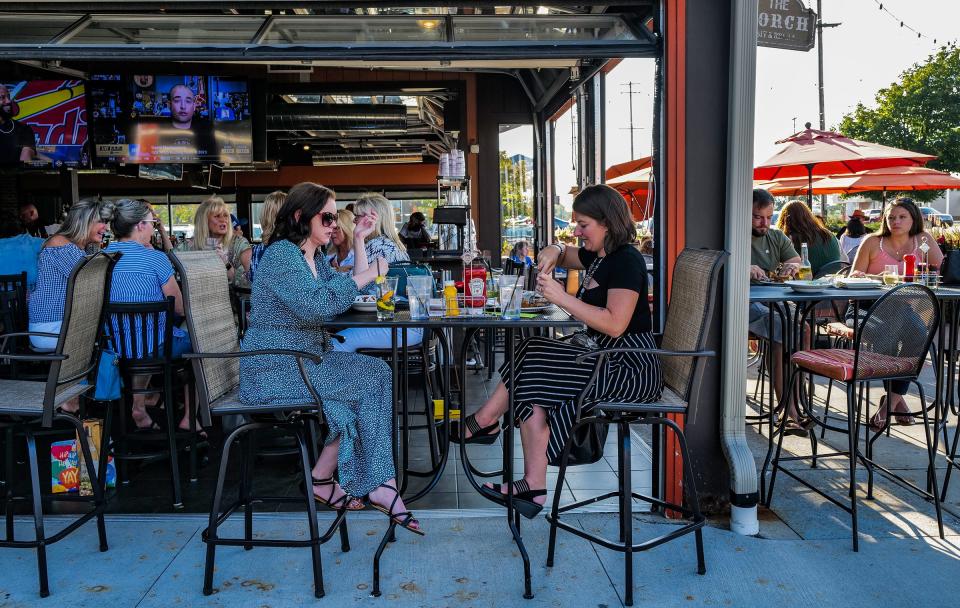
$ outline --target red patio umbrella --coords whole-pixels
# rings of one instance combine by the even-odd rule
[[[778,152],[755,168],[754,179],[769,181],[795,177],[808,177],[808,204],[812,206],[813,176],[834,176],[847,175],[871,169],[898,166],[920,166],[936,157],[931,155],[914,152],[850,138],[834,132],[813,130],[808,122],[805,130],[777,142],[785,145]]]
[[[609,167],[605,172],[606,184],[619,192],[627,202],[633,219],[639,222],[648,218],[652,215],[652,201],[650,197],[651,189],[652,162],[649,156]]]

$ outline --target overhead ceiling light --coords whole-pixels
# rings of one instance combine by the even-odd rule
[[[417,21],[418,25],[423,29],[428,30],[432,30],[437,29],[440,25],[440,21],[436,19],[421,19]]]
[[[311,148],[312,147],[308,144],[304,144],[302,147],[304,151],[309,151]]]

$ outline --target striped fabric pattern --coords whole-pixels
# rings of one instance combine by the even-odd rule
[[[161,301],[165,299],[162,288],[173,274],[172,264],[164,253],[153,249],[149,249],[134,241],[114,241],[106,249],[107,253],[120,252],[122,256],[114,268],[112,278],[110,300],[115,303],[140,303]],[[148,344],[132,344],[131,341],[139,338],[141,328],[139,318],[134,328],[126,327],[121,328],[115,319],[111,319],[110,331],[114,341],[121,339],[125,340],[126,352],[136,352],[138,357],[143,357],[145,352],[150,353],[154,352],[153,328],[148,326],[146,334]],[[165,320],[164,315],[160,315],[157,335],[163,335]]]
[[[48,323],[61,321],[63,317],[67,282],[74,267],[84,257],[84,253],[76,244],[70,243],[65,245],[53,247],[44,247],[40,252],[38,259],[38,270],[36,287],[29,300],[29,323]]]
[[[839,381],[848,381],[854,379],[855,370],[857,380],[903,376],[915,372],[916,360],[908,357],[899,357],[865,351],[861,351],[857,365],[858,369],[854,370],[855,351],[851,349],[818,349],[798,352],[791,356],[791,361],[799,367]]]
[[[538,337],[523,340],[518,348],[516,358],[515,412],[518,420],[525,421],[532,415],[534,405],[546,408],[549,420],[550,436],[547,452],[550,462],[558,460],[576,418],[576,398],[589,381],[595,364],[595,358],[578,363],[574,359],[590,350],[564,341]],[[653,402],[661,396],[663,381],[659,358],[652,354],[616,353],[608,356],[596,382],[594,393],[585,397],[582,413],[585,417],[601,402],[640,403]],[[652,335],[648,333],[631,333],[615,338],[596,333],[590,333],[602,348],[657,348]],[[499,369],[503,384],[510,390],[509,366],[506,362]]]

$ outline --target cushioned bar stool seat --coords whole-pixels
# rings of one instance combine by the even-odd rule
[[[800,368],[839,381],[882,379],[888,377],[909,375],[915,366],[914,359],[893,356],[880,353],[861,352],[856,370],[856,378],[854,377],[856,354],[853,349],[819,349],[798,352],[791,356],[791,361]]]

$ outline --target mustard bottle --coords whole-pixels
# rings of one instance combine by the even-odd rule
[[[453,317],[459,316],[459,311],[457,298],[458,294],[454,281],[449,280],[444,283],[443,295],[445,304],[445,312],[446,316]]]

